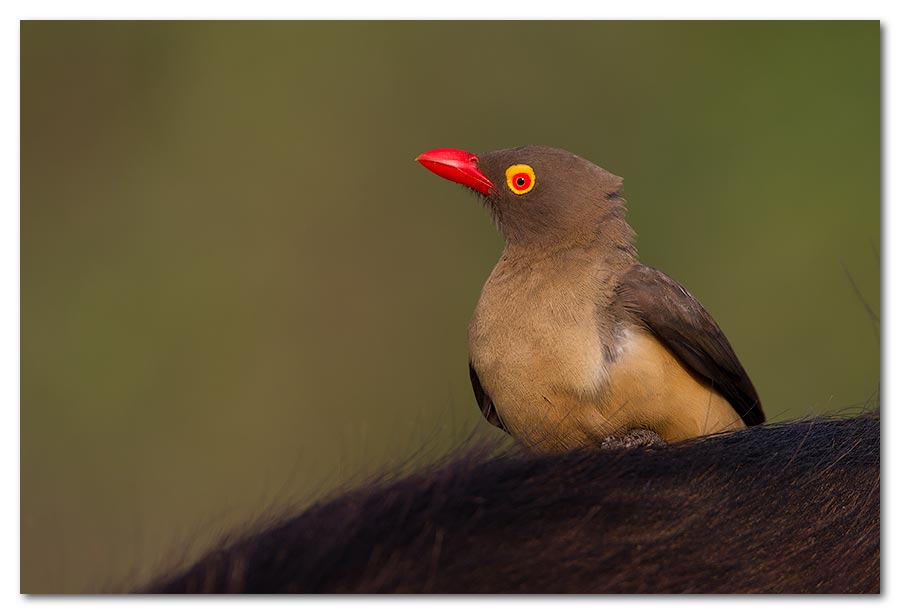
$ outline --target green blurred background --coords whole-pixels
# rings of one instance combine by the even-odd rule
[[[877,315],[880,299],[880,35],[878,22],[210,23],[24,23],[21,28],[21,445],[22,591],[42,593],[123,589],[171,563],[173,553],[188,559],[220,532],[290,501],[299,505],[425,449],[420,462],[476,433],[497,436],[476,410],[467,375],[466,326],[480,290],[503,245],[477,199],[412,162],[417,153],[439,146],[481,151],[530,143],[569,149],[623,176],[641,258],[683,282],[719,320],[751,375],[772,421],[826,413],[872,400],[879,387],[879,330],[849,279]]]

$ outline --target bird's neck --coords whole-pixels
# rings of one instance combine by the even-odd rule
[[[572,233],[563,240],[555,240],[547,242],[535,241],[511,241],[507,240],[501,260],[513,265],[532,267],[542,262],[551,261],[563,266],[568,262],[583,262],[587,260],[594,263],[612,274],[625,270],[637,263],[637,252],[633,242],[635,233],[624,218],[624,206],[611,207],[594,225],[588,225],[579,232]]]

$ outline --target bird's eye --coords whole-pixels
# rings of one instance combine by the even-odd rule
[[[533,170],[529,165],[523,164],[517,164],[509,167],[506,171],[507,185],[512,192],[518,195],[524,194],[532,190],[535,184],[535,174]]]

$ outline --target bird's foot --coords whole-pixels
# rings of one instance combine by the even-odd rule
[[[667,445],[667,442],[654,431],[642,429],[636,429],[623,436],[617,437],[607,437],[599,442],[600,449],[629,449],[641,447],[657,447]]]

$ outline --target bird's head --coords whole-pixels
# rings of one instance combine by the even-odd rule
[[[422,154],[415,159],[437,175],[464,185],[482,195],[507,243],[535,245],[547,247],[593,241],[604,235],[604,228],[609,222],[619,220],[624,224],[624,202],[619,195],[622,185],[621,178],[576,155],[561,149],[536,146],[525,146],[477,154],[455,149],[435,149]]]

